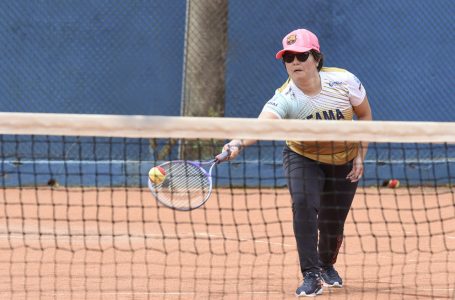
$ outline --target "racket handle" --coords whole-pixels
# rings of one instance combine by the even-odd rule
[[[229,156],[230,156],[231,152],[230,150],[226,150],[221,153],[217,155],[215,159],[216,163],[220,163],[224,161],[228,160]]]

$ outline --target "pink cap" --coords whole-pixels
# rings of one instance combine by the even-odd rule
[[[281,59],[284,53],[284,52],[288,51],[292,52],[301,53],[306,52],[312,49],[316,50],[316,51],[320,52],[320,48],[317,36],[313,33],[305,29],[298,29],[291,32],[285,36],[282,42],[283,46],[283,49],[276,53],[276,59]]]

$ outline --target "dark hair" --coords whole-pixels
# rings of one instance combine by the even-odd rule
[[[311,55],[313,56],[316,61],[318,61],[318,65],[317,68],[319,72],[322,69],[323,65],[324,58],[322,53],[312,49],[313,50],[310,50]]]

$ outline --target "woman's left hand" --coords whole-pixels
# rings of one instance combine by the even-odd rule
[[[363,164],[363,160],[360,154],[356,156],[356,157],[353,161],[353,165],[352,169],[347,176],[346,179],[351,181],[352,182],[358,182],[361,178],[363,174],[364,169]]]

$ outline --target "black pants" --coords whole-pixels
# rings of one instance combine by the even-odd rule
[[[284,171],[287,178],[288,186],[292,199],[293,225],[297,246],[302,274],[308,271],[318,271],[321,266],[329,266],[335,264],[343,239],[344,223],[349,212],[357,187],[357,183],[352,183],[345,178],[352,168],[352,162],[342,165],[334,165],[321,163],[302,156],[285,147],[283,154]]]

